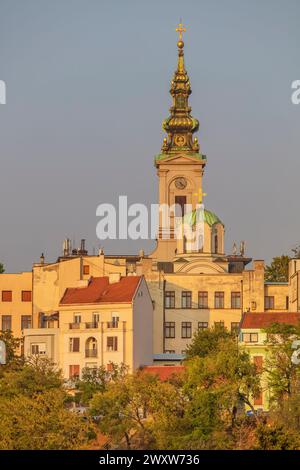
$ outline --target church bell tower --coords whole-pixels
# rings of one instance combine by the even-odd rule
[[[184,206],[188,205],[193,211],[199,201],[199,194],[202,194],[202,178],[206,161],[206,156],[201,154],[198,139],[192,135],[199,129],[199,122],[191,114],[191,108],[189,104],[189,97],[191,93],[190,81],[184,65],[184,43],[181,36],[186,30],[180,22],[176,30],[179,34],[179,39],[177,43],[178,51],[178,57],[177,68],[172,79],[170,93],[172,97],[172,104],[169,117],[163,121],[163,130],[168,134],[163,140],[161,153],[155,157],[155,164],[159,181],[159,200],[160,208],[164,205],[180,207],[182,212],[178,214],[171,211],[170,226],[166,233],[162,211],[160,210],[157,247],[151,256],[162,261],[171,261],[176,253],[176,243],[175,232],[176,222],[184,213]]]

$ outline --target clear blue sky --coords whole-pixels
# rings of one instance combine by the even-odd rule
[[[192,87],[191,103],[194,116],[200,120],[199,139],[202,151],[208,158],[204,181],[207,208],[216,212],[226,225],[227,252],[235,241],[246,240],[246,252],[250,257],[267,259],[289,251],[293,245],[300,242],[299,191],[300,107],[291,104],[291,82],[299,78],[300,0],[184,0],[51,0],[0,0],[0,78],[7,83],[7,105],[0,105],[0,259],[10,271],[28,270],[44,251],[48,262],[60,255],[63,238],[86,238],[91,251],[100,245],[96,237],[96,206],[102,202],[115,202],[119,194],[127,194],[130,202],[157,203],[157,178],[152,158],[160,151],[162,139],[161,121],[167,116],[170,104],[169,85],[176,63],[177,52],[175,27],[181,16],[188,29],[185,38],[185,56]],[[143,246],[148,251],[154,243],[117,241],[103,244],[106,252],[135,253]]]

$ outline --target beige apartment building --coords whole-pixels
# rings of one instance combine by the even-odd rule
[[[38,328],[24,329],[24,354],[28,357],[35,355],[47,356],[62,369],[64,377],[68,379],[80,377],[83,369],[103,366],[108,369],[111,363],[118,364],[126,364],[131,372],[142,366],[152,364],[153,358],[153,342],[152,338],[153,326],[153,314],[152,303],[144,277],[132,276],[122,277],[118,274],[113,274],[105,277],[92,277],[86,281],[81,281],[77,287],[67,288],[60,300],[57,311],[46,317],[40,317],[42,322]]]

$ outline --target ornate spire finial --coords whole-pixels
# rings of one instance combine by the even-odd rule
[[[162,153],[179,153],[199,154],[199,144],[197,138],[193,139],[193,133],[197,131],[199,127],[199,121],[191,116],[191,108],[189,105],[188,100],[191,90],[189,78],[184,66],[184,44],[182,39],[182,35],[186,30],[181,19],[176,30],[179,35],[179,39],[177,43],[178,49],[178,64],[171,83],[170,93],[173,99],[173,103],[170,109],[170,115],[163,123],[163,128],[169,136],[163,140]]]
[[[186,32],[186,27],[184,27],[182,23],[182,19],[180,19],[180,21],[177,28],[176,27],[176,32],[180,33],[179,34],[178,48],[179,46],[180,48],[179,43],[182,43],[182,48],[184,44],[183,45],[182,34],[184,32]]]

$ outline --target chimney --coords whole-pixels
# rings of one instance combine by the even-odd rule
[[[254,271],[264,271],[265,267],[265,265],[264,260],[254,260],[253,263]]]
[[[44,254],[43,252],[40,257],[40,264],[44,264],[45,261]]]
[[[121,273],[109,273],[109,284],[112,284],[120,282],[121,278]]]

